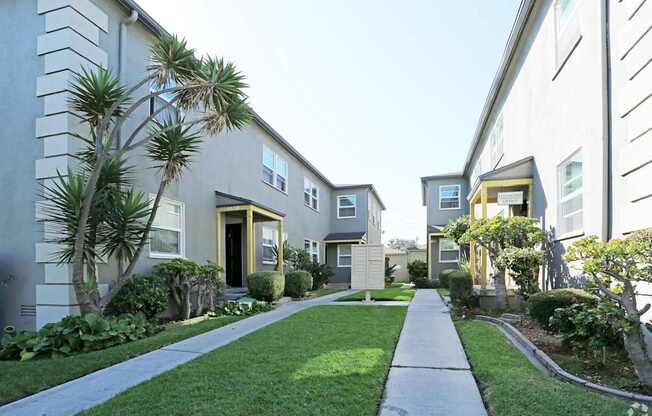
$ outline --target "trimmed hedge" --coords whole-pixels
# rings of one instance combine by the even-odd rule
[[[449,288],[449,278],[450,274],[458,271],[458,269],[444,269],[439,273],[439,277],[438,278],[440,287],[445,288]]]
[[[303,298],[310,289],[311,291],[313,284],[313,276],[307,271],[299,270],[301,271],[296,271],[288,272],[285,276],[285,295],[294,298]]]
[[[470,274],[466,272],[458,270],[456,270],[448,274],[450,295],[451,301],[456,304],[469,306],[468,305],[473,295],[473,281]]]
[[[437,287],[436,282],[426,277],[418,277],[413,279],[413,283],[415,284],[415,288],[420,289],[428,289],[435,288]]]
[[[133,314],[142,313],[148,320],[152,320],[169,307],[170,289],[165,283],[164,279],[158,276],[132,275],[107,306],[106,314],[112,316],[118,316],[124,314]]]
[[[589,304],[596,305],[598,298],[580,289],[555,289],[549,291],[537,293],[529,297],[527,302],[528,312],[531,318],[538,322],[544,328],[550,328],[550,318],[554,315],[554,311],[559,308],[567,308],[574,304]]]
[[[284,295],[285,280],[283,274],[277,271],[268,271],[266,272],[257,272],[247,275],[247,282],[249,294],[255,299],[265,301],[272,302],[277,300]]]

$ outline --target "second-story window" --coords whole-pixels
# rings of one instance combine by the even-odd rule
[[[350,218],[355,218],[357,206],[356,195],[341,195],[337,197],[337,219]]]
[[[555,0],[554,6],[555,16],[555,32],[556,66],[558,70],[566,61],[578,42],[581,36],[579,21],[578,17],[576,16],[577,0]]]
[[[443,185],[439,187],[439,208],[443,210],[454,209],[460,209],[460,185]]]
[[[319,210],[319,189],[316,185],[306,178],[304,178],[304,204],[309,207],[315,210]]]
[[[288,165],[286,161],[266,146],[263,146],[263,153],[262,157],[263,167],[262,171],[263,173],[263,181],[287,194],[288,172]]]
[[[583,164],[581,151],[578,151],[560,165],[558,175],[559,187],[558,228],[557,233],[560,237],[565,234],[582,231],[583,225],[583,173]]]
[[[503,117],[501,113],[497,119],[495,123],[490,136],[491,154],[491,161],[492,165],[491,168],[494,169],[496,165],[500,160],[503,155],[504,151],[503,126]]]

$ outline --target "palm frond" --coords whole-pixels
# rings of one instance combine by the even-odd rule
[[[74,81],[71,86],[71,97],[69,100],[72,110],[82,114],[82,117],[92,126],[97,126],[100,122],[106,113],[116,102],[121,102],[111,116],[113,118],[122,116],[131,99],[125,96],[126,92],[126,88],[120,84],[119,79],[113,75],[110,71],[103,68],[89,71],[82,67],[82,73],[74,75]]]
[[[115,256],[122,261],[130,261],[133,257],[136,251],[146,227],[146,222],[151,212],[151,202],[146,197],[144,193],[135,191],[133,188],[125,192],[121,192],[112,204],[107,213],[102,231],[102,238],[103,246],[100,254],[108,257]]]
[[[151,133],[152,138],[147,144],[146,149],[149,159],[155,162],[155,167],[161,169],[165,182],[170,183],[176,180],[180,177],[183,170],[190,165],[192,156],[199,151],[199,146],[201,142],[201,136],[198,132],[192,131],[192,126],[185,125],[185,119],[170,116],[163,121],[155,121]]]
[[[176,35],[168,36],[162,35],[150,46],[151,61],[147,68],[150,74],[154,76],[153,83],[157,88],[164,88],[172,83],[183,84],[192,79],[202,62],[196,58],[194,49],[189,48],[185,39],[177,37]]]
[[[243,101],[234,102],[227,106],[224,112],[211,111],[206,114],[204,123],[202,125],[202,133],[209,135],[215,135],[220,133],[225,129],[229,131],[243,128],[252,119],[251,109],[244,99]]]

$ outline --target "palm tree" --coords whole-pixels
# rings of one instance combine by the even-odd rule
[[[84,264],[94,258],[92,250],[93,240],[89,241],[89,225],[103,222],[92,219],[93,205],[98,200],[96,195],[101,188],[100,180],[106,165],[120,159],[127,153],[147,144],[167,131],[172,131],[179,127],[188,128],[193,127],[205,134],[217,134],[226,129],[239,129],[251,119],[244,90],[247,86],[242,75],[233,64],[216,58],[197,58],[194,50],[188,47],[186,41],[175,36],[161,36],[150,48],[150,63],[143,78],[130,87],[124,86],[109,70],[101,69],[94,72],[84,70],[75,77],[72,89],[71,106],[74,111],[80,114],[91,129],[94,143],[91,147],[92,164],[83,182],[82,193],[70,215],[68,227],[73,234],[65,239],[66,257],[59,256],[59,261],[70,261],[73,266],[72,280],[82,313],[99,312],[101,307],[96,281],[84,282]],[[152,99],[169,95],[174,97],[130,131],[125,131],[125,122]],[[197,115],[193,120],[178,119],[162,128],[151,128],[159,115],[173,108]],[[154,90],[142,94],[142,87],[152,85]],[[118,140],[118,136],[127,137],[124,141]],[[122,287],[120,280],[114,287]],[[138,258],[138,249],[133,256]]]

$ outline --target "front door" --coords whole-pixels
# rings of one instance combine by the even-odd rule
[[[242,287],[242,250],[241,239],[242,224],[226,224],[226,282],[229,287]]]

